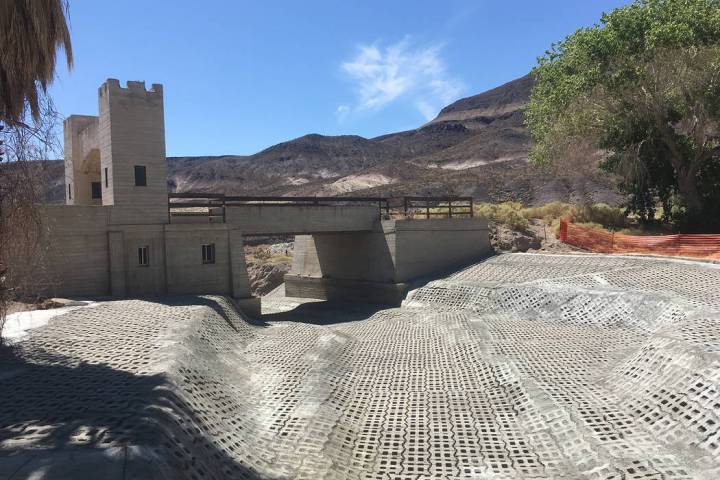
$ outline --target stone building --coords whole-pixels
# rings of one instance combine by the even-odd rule
[[[221,294],[231,296],[247,313],[259,313],[260,300],[251,296],[242,240],[246,235],[298,234],[295,263],[287,281],[292,294],[325,298],[343,298],[398,303],[410,280],[474,260],[489,250],[486,222],[480,219],[382,220],[376,204],[299,205],[294,203],[267,205],[248,203],[222,206],[222,216],[182,216],[169,213],[162,85],[155,84],[148,90],[143,82],[130,81],[125,88],[116,79],[108,79],[99,89],[99,116],[72,115],[64,121],[66,204],[43,206],[48,227],[45,242],[47,249],[46,271],[38,281],[39,289],[47,295],[125,297],[170,294]]]

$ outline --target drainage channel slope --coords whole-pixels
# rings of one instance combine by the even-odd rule
[[[411,292],[401,308],[361,312],[349,306],[328,310],[320,303],[268,298],[264,322],[247,322],[224,298],[204,297],[109,302],[58,317],[22,341],[0,375],[0,478],[222,478],[363,478],[414,479],[427,478],[708,479],[720,477],[720,268],[714,264],[619,257],[568,255],[499,255]]]

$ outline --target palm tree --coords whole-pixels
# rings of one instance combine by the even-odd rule
[[[40,113],[39,97],[46,92],[47,87],[54,80],[57,48],[63,47],[68,66],[72,67],[72,52],[69,32],[66,19],[67,0],[0,0],[0,120],[10,124],[20,123],[27,105],[34,120],[38,120]]]
[[[66,20],[67,0],[0,0],[0,126],[4,123],[9,126],[10,133],[4,132],[0,144],[9,136],[13,139],[31,137],[40,144],[51,145],[53,136],[52,128],[44,128],[56,120],[57,115],[46,92],[48,85],[54,80],[57,49],[64,48],[68,66],[72,66],[72,53],[69,33]],[[25,154],[37,151],[25,143],[11,142],[12,145],[19,146],[29,151],[20,154],[14,149],[11,169],[0,170],[0,333],[3,326],[7,304],[11,297],[12,288],[21,284],[23,279],[12,278],[12,251],[21,248],[30,253],[19,262],[35,258],[40,250],[40,237],[42,222],[37,205],[39,198],[36,186],[39,177],[37,168],[30,168],[29,156]],[[25,123],[28,111],[32,117],[31,125]],[[4,158],[0,150],[0,162]]]

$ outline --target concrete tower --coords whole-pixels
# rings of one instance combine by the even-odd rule
[[[146,90],[144,82],[128,81],[127,88],[122,88],[117,79],[108,79],[99,89],[99,121],[98,136],[102,182],[102,204],[119,207],[117,213],[128,218],[129,223],[167,223],[167,173],[165,147],[163,97],[162,84],[153,84],[151,90]]]

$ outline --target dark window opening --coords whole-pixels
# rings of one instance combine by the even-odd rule
[[[99,182],[91,182],[91,198],[94,199],[100,199],[102,198],[101,187],[101,183]]]
[[[215,244],[203,244],[202,247],[202,260],[203,264],[215,264]]]
[[[72,200],[71,185],[72,184],[68,184],[68,199],[71,200]]]
[[[138,252],[139,258],[138,256],[140,266],[149,266],[149,247],[147,246],[143,246],[138,248]]]
[[[104,168],[105,180],[105,188],[108,188],[108,181],[109,183],[108,176],[108,168],[106,167]]]
[[[147,186],[146,179],[146,166],[134,166],[135,180],[135,186]]]

